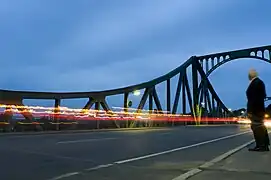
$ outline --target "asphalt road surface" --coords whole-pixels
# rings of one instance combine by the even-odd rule
[[[55,180],[59,179],[68,180],[125,180],[129,179],[134,180],[147,180],[151,179],[162,180],[170,180],[194,167],[244,143],[252,139],[251,132],[246,133],[249,129],[238,126],[229,125],[231,126],[205,126],[199,127],[191,126],[172,128],[145,130],[116,131],[102,132],[55,134],[31,135],[0,135],[0,156],[1,160],[0,171],[0,180]]]

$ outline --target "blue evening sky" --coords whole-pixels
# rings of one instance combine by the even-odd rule
[[[191,56],[271,44],[271,0],[265,0],[118,0],[0,0],[0,7],[0,50],[1,74],[0,89],[28,90],[39,91],[89,91],[109,89],[140,83],[162,75],[177,67]],[[252,67],[257,69],[261,77],[266,82],[267,92],[271,97],[271,66],[266,63],[250,59],[230,62],[217,70],[210,76],[211,82],[225,104],[230,108],[237,108],[242,107],[246,104],[245,91],[248,83],[247,72]],[[159,93],[165,91],[158,89]]]

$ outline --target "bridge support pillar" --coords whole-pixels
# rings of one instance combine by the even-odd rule
[[[95,110],[96,118],[99,113],[100,107],[100,102],[95,102]],[[100,127],[100,121],[101,120],[97,119],[96,124],[96,128],[99,129]],[[98,118],[99,118],[99,117],[98,116]]]
[[[8,131],[12,130],[10,128],[11,126],[9,125],[13,122],[11,122],[13,115],[12,108],[10,107],[6,107],[6,108],[3,114],[2,113],[1,121],[0,119],[1,123],[5,123],[4,126],[4,131]]]
[[[194,62],[196,62],[195,60],[192,65],[192,73],[193,89],[193,106],[194,116],[197,117],[198,117],[198,113],[197,110],[196,110],[199,105],[199,96],[198,81],[198,68],[202,68],[197,66],[199,65],[198,64]]]
[[[59,110],[61,101],[60,99],[55,99],[55,103],[54,107],[55,107],[54,111],[54,115],[53,118],[54,116],[54,121],[56,124],[56,130],[60,130],[59,122],[60,124],[59,119],[60,108]]]
[[[124,110],[125,114],[124,112],[124,117],[126,117],[128,112],[128,101],[129,93],[124,93]],[[126,123],[125,127],[126,126],[127,129],[129,126],[129,121],[127,118]]]
[[[168,79],[167,82],[167,88],[166,93],[167,91],[167,98],[166,96],[167,100],[167,111],[169,115],[171,112],[171,100],[170,85],[170,79]]]

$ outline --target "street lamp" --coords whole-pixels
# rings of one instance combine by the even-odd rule
[[[140,91],[141,90],[135,90],[133,93],[133,95],[138,96],[141,94]]]
[[[141,94],[140,90],[136,90],[132,92],[134,96],[139,96]],[[131,107],[133,103],[130,99],[127,103],[127,107]]]
[[[201,116],[205,117],[205,121],[207,122],[204,122],[208,124],[207,117],[205,113],[206,113],[205,107],[205,103],[203,102],[201,102],[200,112],[200,116]],[[202,113],[202,111],[203,111],[203,112]]]
[[[129,107],[129,109],[132,105],[132,101],[131,100],[127,103],[127,107]]]

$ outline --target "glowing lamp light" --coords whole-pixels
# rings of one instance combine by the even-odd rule
[[[269,121],[265,122],[264,121],[264,125],[267,127],[271,127],[271,122]]]
[[[141,94],[139,90],[137,90],[133,92],[133,95],[138,96]]]
[[[267,114],[265,114],[265,118],[269,118],[269,115]]]

